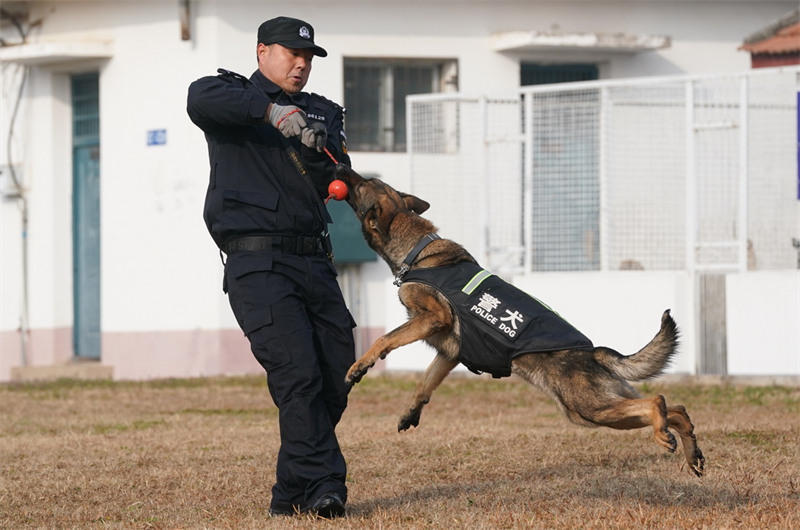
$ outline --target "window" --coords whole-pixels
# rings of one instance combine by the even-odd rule
[[[598,67],[593,64],[558,64],[544,65],[533,63],[521,63],[521,86],[544,84],[595,80],[598,79]]]
[[[344,102],[347,109],[346,126],[349,149],[353,151],[378,151],[401,152],[406,150],[406,119],[405,96],[413,94],[457,91],[457,69],[455,60],[417,59],[370,59],[346,58],[344,62]]]

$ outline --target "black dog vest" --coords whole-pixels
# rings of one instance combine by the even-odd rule
[[[511,376],[511,360],[520,354],[578,348],[583,349],[593,348],[592,342],[563,318],[540,301],[471,262],[462,262],[452,266],[411,270],[403,277],[403,282],[416,282],[429,285],[443,294],[455,308],[461,331],[459,361],[475,373],[488,373],[497,378]]]

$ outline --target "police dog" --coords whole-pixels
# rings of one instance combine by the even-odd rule
[[[378,179],[365,179],[349,168],[339,165],[336,175],[347,184],[349,203],[361,224],[365,240],[388,264],[399,285],[399,298],[409,314],[408,321],[376,340],[366,353],[353,364],[346,375],[346,382],[356,384],[375,363],[400,346],[423,340],[438,352],[414,392],[410,405],[398,422],[398,430],[403,431],[419,424],[421,412],[436,388],[459,362],[463,362],[461,333],[467,328],[448,297],[429,284],[413,281],[403,281],[403,276],[416,270],[454,266],[475,260],[460,244],[434,236],[437,227],[419,215],[428,209],[429,203],[412,195],[399,192]],[[567,418],[575,424],[590,427],[603,426],[615,429],[633,429],[652,426],[656,443],[672,453],[677,449],[677,441],[670,428],[678,432],[689,469],[698,477],[704,473],[704,457],[697,445],[693,424],[682,405],[667,405],[663,395],[645,398],[627,382],[640,381],[660,375],[676,351],[679,332],[668,310],[662,314],[660,330],[650,342],[634,355],[624,356],[609,348],[589,346],[535,352],[518,352],[511,357],[510,370],[554,399]]]

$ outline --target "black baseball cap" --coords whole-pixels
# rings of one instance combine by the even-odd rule
[[[315,55],[323,57],[327,57],[327,50],[314,44],[314,29],[310,24],[298,19],[281,16],[266,21],[261,24],[258,30],[258,43],[262,43],[267,45],[275,43],[279,44],[288,48],[299,49],[312,49]]]

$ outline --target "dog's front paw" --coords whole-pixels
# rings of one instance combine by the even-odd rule
[[[407,430],[411,427],[416,427],[419,425],[421,410],[419,409],[412,409],[400,418],[398,425],[398,432],[402,431]]]
[[[355,384],[361,381],[361,380],[371,366],[367,364],[362,364],[358,362],[353,364],[346,374],[345,381],[348,384]]]
[[[360,382],[363,376],[363,375],[356,376],[352,376],[348,373],[345,378],[345,383],[352,386]]]

